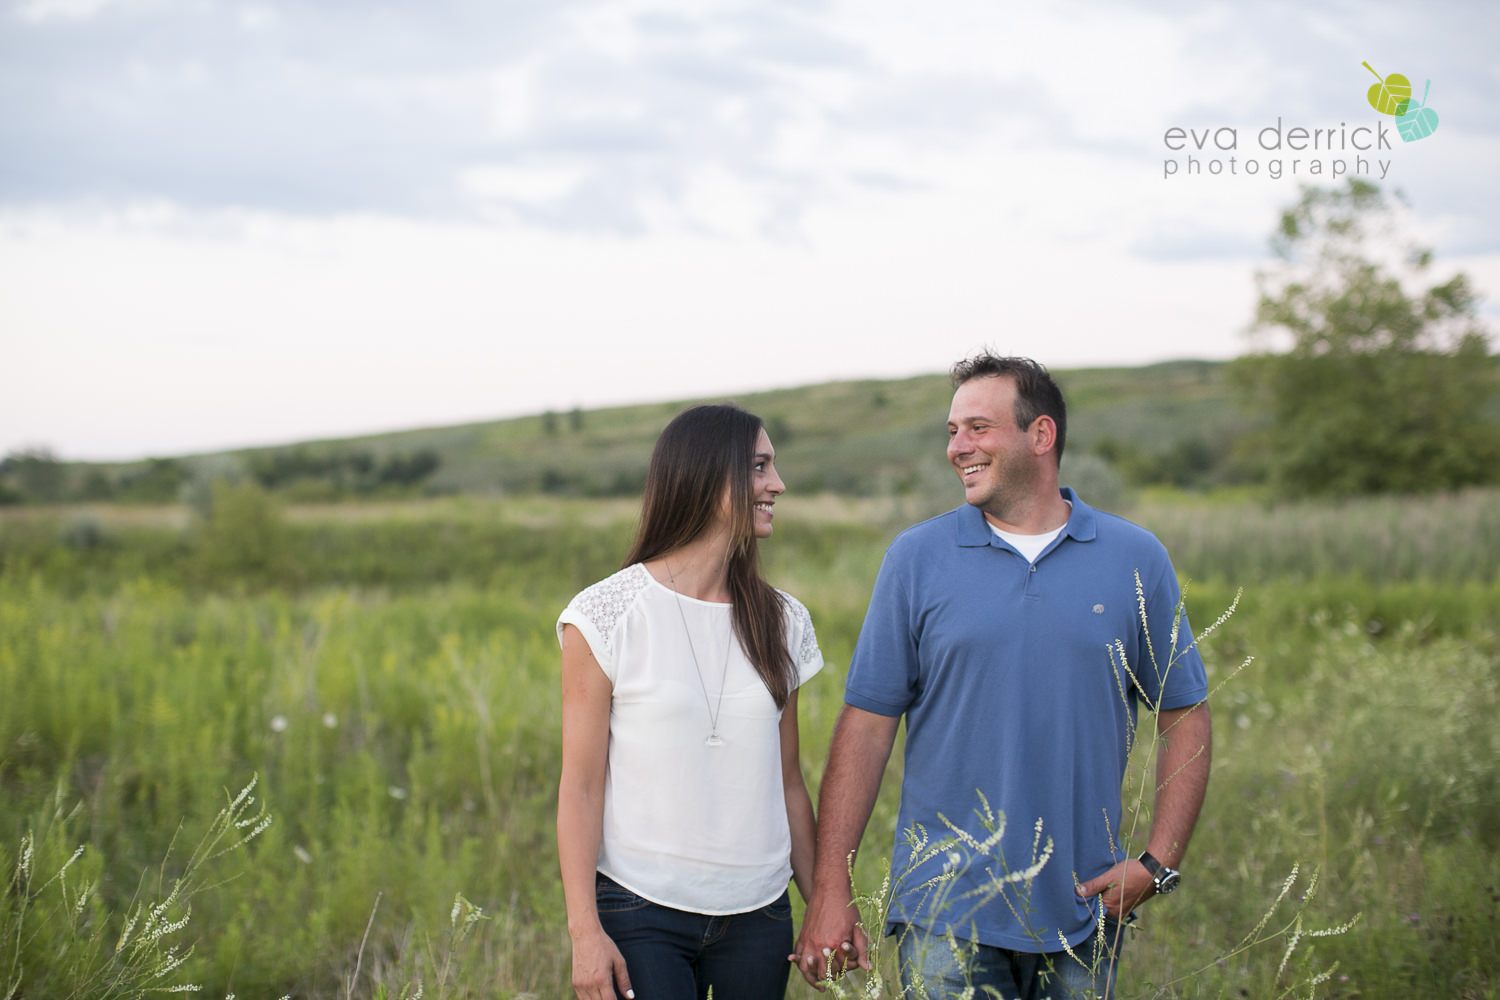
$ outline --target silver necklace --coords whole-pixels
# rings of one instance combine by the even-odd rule
[[[733,635],[727,643],[723,665],[721,671],[721,681],[717,704],[711,703],[693,642],[691,631],[688,626],[681,602],[681,596],[677,589],[674,576],[669,564],[663,558],[663,564],[667,569],[675,600],[689,645],[695,668],[705,700],[705,705],[710,718],[711,730],[705,742],[705,746],[714,747],[722,745],[724,741],[718,732],[717,723],[722,705],[722,700],[727,679],[727,664],[733,641]]]

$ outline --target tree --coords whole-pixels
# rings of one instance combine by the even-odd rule
[[[1248,439],[1255,458],[1263,463],[1274,485],[1285,494],[1342,496],[1384,492],[1417,493],[1493,481],[1500,475],[1500,426],[1487,414],[1497,393],[1496,366],[1476,313],[1476,299],[1465,274],[1432,284],[1432,252],[1396,237],[1397,209],[1375,185],[1353,179],[1342,189],[1304,188],[1300,202],[1283,213],[1272,245],[1280,264],[1257,275],[1260,297],[1251,336],[1278,331],[1291,337],[1290,348],[1279,354],[1265,349],[1232,362],[1230,377],[1269,419],[1269,425]]]
[[[35,446],[14,451],[0,461],[0,478],[10,478],[18,484],[20,496],[30,502],[55,502],[63,498],[66,476],[65,466],[50,449],[44,446]]]
[[[118,484],[117,498],[123,502],[146,503],[169,503],[177,500],[182,486],[187,479],[187,472],[179,461],[169,458],[152,458],[147,460],[144,467],[123,477]]]

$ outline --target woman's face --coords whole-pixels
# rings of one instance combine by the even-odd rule
[[[777,497],[785,492],[785,486],[774,467],[774,450],[765,429],[759,433],[752,461],[751,492],[753,500],[753,530],[756,538],[768,538],[772,533],[773,508]]]
[[[752,529],[754,537],[761,539],[770,537],[773,531],[773,508],[777,497],[785,492],[785,486],[774,467],[774,450],[766,432],[762,428],[753,451],[750,484],[752,507]],[[724,498],[724,517],[729,520],[730,491],[726,483]]]

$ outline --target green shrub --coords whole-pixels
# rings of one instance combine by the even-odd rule
[[[239,579],[257,583],[285,579],[292,570],[287,534],[279,505],[253,480],[234,483],[217,479],[211,486],[211,500],[208,517],[199,523],[194,540],[198,569],[208,580],[218,584]]]

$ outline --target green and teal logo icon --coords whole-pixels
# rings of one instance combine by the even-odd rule
[[[1379,82],[1367,88],[1367,101],[1378,113],[1395,117],[1397,131],[1404,142],[1418,141],[1429,136],[1437,129],[1439,122],[1438,114],[1427,105],[1431,82],[1427,79],[1421,103],[1414,102],[1412,98],[1413,89],[1408,78],[1397,72],[1382,78],[1368,62],[1361,63]]]

